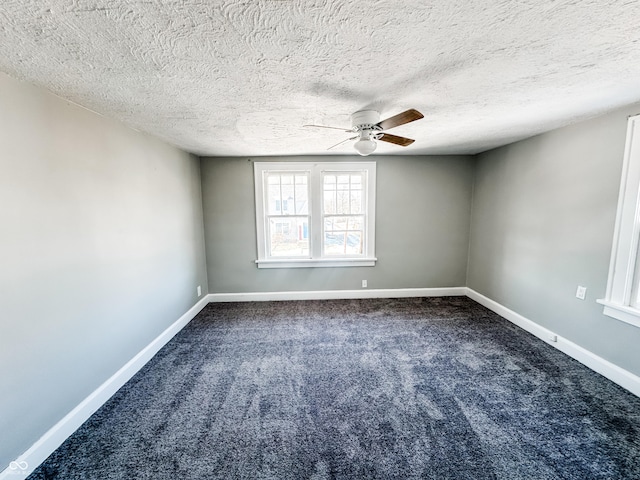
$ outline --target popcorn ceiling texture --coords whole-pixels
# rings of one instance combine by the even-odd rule
[[[0,7],[0,71],[44,87],[65,98],[161,138],[188,151],[203,155],[277,155],[326,153],[326,148],[346,137],[346,132],[301,127],[305,122],[350,127],[350,114],[362,108],[376,108],[384,118],[413,107],[425,114],[425,119],[395,129],[391,132],[418,140],[408,148],[380,143],[378,152],[412,154],[475,153],[586,118],[640,100],[640,11],[636,2],[608,0],[504,0],[435,2],[422,0],[350,2],[334,0],[189,0],[157,1],[105,0],[2,0]],[[347,144],[329,153],[353,153]]]

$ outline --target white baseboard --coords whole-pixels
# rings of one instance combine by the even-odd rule
[[[54,451],[78,428],[149,361],[152,357],[198,314],[209,302],[209,299],[205,296],[121,368],[50,429],[24,453],[0,473],[0,480],[13,480],[24,479]]]
[[[83,423],[97,410],[205,307],[207,303],[218,302],[343,299],[426,297],[443,296],[467,296],[561,351],[634,394],[640,397],[640,377],[602,358],[475,291],[466,287],[443,288],[374,289],[352,290],[271,292],[231,293],[207,294],[187,312],[169,327],[48,431],[30,448],[0,473],[0,480],[13,480],[24,479],[74,432]]]
[[[539,325],[534,322],[470,288],[467,288],[467,296],[511,322],[539,338],[593,370],[637,396],[640,397],[640,377],[612,363],[607,360]]]
[[[209,302],[232,302],[257,301],[313,300],[340,299],[392,298],[421,297],[450,296],[465,296],[467,291],[466,287],[452,287],[450,288],[416,288],[394,289],[373,289],[351,290],[305,291],[271,292],[225,293],[217,293],[208,295]]]

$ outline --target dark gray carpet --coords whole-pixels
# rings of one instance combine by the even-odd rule
[[[130,381],[32,474],[29,479],[339,479],[398,478],[433,479],[640,479],[640,399],[636,397],[465,297],[441,298],[210,304]]]

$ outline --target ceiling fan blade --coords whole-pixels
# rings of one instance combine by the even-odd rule
[[[340,130],[346,132],[353,132],[353,130],[351,129],[344,129],[346,128],[327,126],[321,125],[305,124],[307,125],[303,125],[303,127],[312,127],[329,129]]]
[[[353,140],[359,137],[357,136],[356,136],[344,140],[326,149],[328,150],[333,149],[333,148],[338,146],[342,144],[347,142],[348,141]]]
[[[424,115],[418,111],[414,109],[410,109],[394,116],[381,121],[377,124],[382,130],[386,130],[408,123],[424,118]]]
[[[379,140],[398,145],[402,146],[406,146],[410,145],[415,142],[415,140],[404,137],[397,136],[385,133],[379,138]]]

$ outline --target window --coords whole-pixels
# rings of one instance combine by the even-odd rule
[[[607,289],[605,299],[598,300],[604,307],[604,314],[636,326],[640,327],[640,257],[639,253],[640,235],[640,115],[629,117],[618,206]]]
[[[376,162],[328,162],[324,163],[274,162],[255,162],[254,167],[255,179],[258,258],[256,262],[260,268],[367,266],[373,266],[376,260],[374,247]]]

